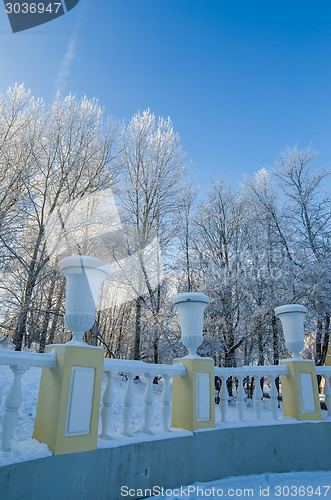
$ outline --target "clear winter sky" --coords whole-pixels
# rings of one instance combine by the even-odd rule
[[[329,0],[165,0],[80,0],[79,5],[62,17],[44,25],[21,33],[12,34],[2,0],[0,4],[0,93],[16,82],[24,82],[35,96],[41,96],[50,102],[59,87],[63,95],[69,92],[98,98],[108,115],[127,120],[138,110],[149,108],[157,115],[170,116],[181,139],[194,173],[203,190],[207,187],[209,176],[225,175],[229,181],[238,182],[244,174],[250,175],[267,164],[271,166],[282,148],[298,143],[302,148],[312,142],[313,148],[320,152],[317,166],[322,167],[331,163],[331,5]]]

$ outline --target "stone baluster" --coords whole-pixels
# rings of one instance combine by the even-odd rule
[[[102,426],[102,430],[99,437],[105,439],[110,439],[109,433],[110,425],[112,414],[112,405],[114,400],[113,381],[114,375],[110,372],[105,372],[107,379],[106,385],[102,399],[101,418]]]
[[[228,399],[227,380],[227,379],[226,375],[220,379],[222,379],[220,394],[220,407],[222,423],[227,421]]]
[[[260,382],[260,378],[259,376],[255,376],[255,380],[254,399],[254,406],[256,414],[256,418],[258,421],[261,417],[262,407],[262,399],[263,395]]]
[[[144,426],[144,432],[148,434],[152,434],[150,430],[150,425],[152,416],[153,408],[152,406],[154,397],[153,386],[153,376],[150,374],[145,374],[147,381],[146,387],[143,400],[144,402],[143,410]]]
[[[170,417],[171,413],[171,400],[170,379],[169,375],[163,375],[164,385],[161,398],[161,406],[162,426],[164,431],[170,431],[169,426]]]
[[[271,405],[272,415],[273,419],[277,420],[278,419],[277,415],[278,411],[278,392],[276,384],[276,376],[273,376],[269,375],[270,381],[270,393],[269,393]]]
[[[131,437],[130,428],[132,418],[133,404],[133,374],[126,372],[127,380],[127,384],[123,400],[122,416],[123,422],[123,429],[122,433],[126,436]]]
[[[3,451],[10,451],[10,442],[15,428],[19,418],[18,408],[19,408],[22,402],[21,383],[21,377],[25,370],[16,366],[10,366],[11,369],[14,375],[13,381],[9,391],[5,399],[5,410],[2,417],[2,425],[3,435],[1,449]]]
[[[243,385],[243,376],[239,376],[237,377],[238,381],[237,396],[237,400],[236,404],[238,413],[239,420],[242,421],[244,420],[245,398],[245,393]]]
[[[331,389],[330,380],[329,376],[326,375],[324,376],[325,382],[324,392],[325,396],[325,402],[327,407],[328,413],[328,417],[331,417]]]

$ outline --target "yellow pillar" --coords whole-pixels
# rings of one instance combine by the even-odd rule
[[[328,349],[328,350],[325,361],[325,366],[331,366],[331,344],[329,344]],[[322,383],[323,391],[325,390],[325,381],[324,376],[322,379]],[[331,384],[331,378],[330,376],[329,381]]]
[[[214,381],[214,360],[206,358],[185,358],[174,360],[173,364],[180,363],[186,366],[186,376],[177,376],[173,378],[172,395],[172,427],[185,429],[191,431],[199,429],[211,428],[215,427]]]
[[[325,365],[327,366],[331,366],[331,343],[328,347],[328,351],[326,356]]]
[[[60,454],[87,451],[96,449],[98,428],[101,387],[104,357],[103,348],[81,347],[65,344],[54,346],[46,346],[46,352],[56,349],[57,359],[56,369],[42,369],[37,407],[37,411],[34,425],[33,438],[48,445],[53,454]]]
[[[282,360],[279,364],[287,365],[291,374],[287,376],[281,376],[282,397],[284,416],[292,417],[300,421],[305,420],[322,420],[315,365],[313,361],[307,360]]]

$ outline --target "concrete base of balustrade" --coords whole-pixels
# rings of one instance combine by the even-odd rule
[[[0,468],[0,488],[2,500],[10,500],[22,498],[56,500],[60,498],[74,500],[122,500],[121,487],[146,490],[158,486],[166,489],[191,484],[195,481],[209,481],[230,476],[275,472],[331,470],[331,422],[309,422],[286,424],[203,430],[197,431],[188,436],[136,443],[123,446],[67,455],[60,455]],[[127,498],[139,498],[133,494]],[[148,490],[146,496],[150,496]]]

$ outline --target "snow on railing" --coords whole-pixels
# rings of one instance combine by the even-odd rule
[[[139,361],[111,359],[105,359],[104,364],[104,372],[107,378],[106,386],[102,398],[101,418],[102,424],[102,430],[99,437],[108,439],[109,435],[109,428],[112,416],[112,406],[114,401],[113,388],[113,378],[118,374],[124,374],[127,379],[127,383],[123,398],[122,419],[122,433],[127,436],[131,436],[130,430],[130,426],[132,415],[134,395],[133,386],[133,379],[143,373],[147,381],[143,399],[144,403],[143,409],[144,433],[151,434],[150,427],[153,409],[153,379],[158,376],[162,377],[164,381],[164,385],[161,398],[161,407],[162,427],[164,431],[169,431],[169,424],[171,412],[171,400],[170,379],[177,375],[186,375],[186,369],[184,365],[180,364],[173,365],[149,364]]]
[[[278,400],[278,390],[276,384],[277,378],[281,375],[289,375],[289,370],[287,366],[277,365],[269,366],[246,366],[238,368],[229,368],[215,367],[215,376],[221,378],[220,403],[219,403],[221,414],[222,423],[227,421],[228,400],[229,398],[228,388],[229,380],[232,388],[233,381],[236,380],[235,384],[236,388],[236,404],[239,421],[244,421],[245,399],[244,381],[248,377],[254,378],[255,384],[253,396],[254,406],[257,420],[261,418],[263,393],[260,382],[261,378],[268,377],[270,380],[270,390],[269,395],[272,414],[273,419],[277,420]]]
[[[37,353],[19,352],[7,350],[0,350],[0,365],[7,365],[12,371],[14,376],[12,384],[8,392],[4,402],[5,408],[2,418],[2,436],[1,451],[10,451],[10,442],[18,420],[19,416],[18,410],[22,402],[21,380],[22,374],[31,367],[50,368],[56,368],[56,351],[45,354]]]
[[[328,412],[328,417],[331,417],[331,387],[330,383],[331,373],[331,366],[316,366],[316,374],[319,376],[323,376],[325,385],[324,388],[325,402]]]

